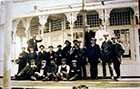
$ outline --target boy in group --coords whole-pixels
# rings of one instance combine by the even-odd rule
[[[47,68],[47,72],[46,77],[42,80],[47,81],[57,81],[57,75],[56,75],[58,68],[58,66],[56,65],[54,60],[51,60],[50,63]]]
[[[80,69],[77,64],[77,60],[72,60],[72,66],[71,66],[69,80],[71,81],[76,80],[80,78]]]
[[[47,61],[46,60],[42,60],[41,63],[41,64],[42,65],[38,66],[38,70],[33,74],[35,75],[31,77],[33,81],[34,80],[43,80],[45,77],[47,73],[47,65],[46,67]]]
[[[68,80],[69,75],[70,71],[70,66],[66,64],[66,59],[64,58],[62,58],[61,62],[62,60],[62,64],[58,67],[58,70],[57,75],[60,80],[64,80],[64,81]]]
[[[112,39],[112,55],[113,61],[112,59],[114,67],[114,68],[117,75],[115,78],[115,80],[119,81],[121,77],[120,74],[120,68],[121,62],[122,58],[121,60],[123,54],[125,51],[125,50],[122,45],[123,44],[121,44],[117,41],[117,37],[115,36],[113,36]]]
[[[48,63],[49,65],[51,60],[55,60],[55,51],[53,50],[53,46],[49,46],[48,49],[49,47],[48,56]]]
[[[31,80],[32,78],[32,77],[37,70],[37,65],[36,67],[35,60],[33,59],[31,59],[29,65],[25,66],[25,68],[19,72],[16,76],[16,79],[21,80]]]
[[[48,63],[48,55],[46,51],[45,52],[45,48],[44,45],[41,45],[39,46],[40,50],[38,54],[37,61],[37,65],[40,65],[42,60],[46,60]]]
[[[59,66],[61,64],[61,60],[63,57],[63,53],[62,46],[60,45],[57,46],[58,50],[56,52],[56,64]]]

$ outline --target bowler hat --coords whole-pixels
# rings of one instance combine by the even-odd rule
[[[64,43],[64,44],[68,43],[71,44],[70,41],[66,40]]]
[[[73,42],[78,42],[78,40],[73,40]]]
[[[62,45],[58,45],[57,47],[62,47]]]
[[[44,45],[40,45],[39,48],[42,48],[40,47],[45,48]]]
[[[49,46],[48,48],[53,48],[53,46]]]
[[[76,60],[72,60],[72,63],[76,63],[78,61]]]

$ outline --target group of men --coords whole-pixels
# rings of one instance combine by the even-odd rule
[[[40,50],[38,52],[37,43],[42,41],[42,39],[37,41],[35,36],[27,42],[28,44],[28,49],[27,47],[28,52],[25,52],[25,47],[22,47],[22,51],[19,55],[19,57],[16,61],[19,65],[18,72],[16,76],[15,77],[16,79],[20,79],[43,80],[45,81],[50,80],[69,80],[86,79],[87,76],[86,71],[86,66],[88,62],[90,65],[90,71],[91,79],[98,79],[98,65],[101,61],[102,65],[103,71],[103,78],[106,78],[106,64],[108,65],[110,73],[111,79],[119,80],[120,78],[120,70],[121,58],[125,50],[124,49],[121,43],[119,43],[117,37],[112,37],[110,40],[108,32],[103,34],[104,40],[100,47],[98,44],[96,44],[97,39],[95,37],[95,33],[91,31],[87,31],[85,35],[86,45],[85,47],[81,48],[80,47],[80,43],[77,39],[73,41],[73,46],[70,44],[72,43],[67,40],[65,42],[65,46],[62,50],[62,46],[60,45],[57,46],[58,50],[56,52],[53,50],[53,46],[48,46],[49,50],[47,53],[43,44],[39,46]],[[115,78],[113,72],[113,68],[115,71],[117,76]],[[114,65],[113,67],[111,66]]]

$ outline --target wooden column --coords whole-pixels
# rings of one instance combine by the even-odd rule
[[[11,17],[12,5],[12,1],[10,0],[9,1],[5,1],[5,9],[6,7],[5,12],[5,25],[4,29],[5,27],[4,31],[5,29],[4,34],[4,52],[3,67],[3,88],[1,89],[11,89],[10,86],[10,79],[11,81],[10,76],[10,66],[11,62],[10,64],[11,60],[11,36],[12,30],[11,32],[12,28],[12,21]]]

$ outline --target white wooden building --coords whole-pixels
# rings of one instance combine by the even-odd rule
[[[81,9],[82,11],[82,0],[15,0],[11,1],[5,1],[1,2],[0,9],[0,42],[1,40],[0,47],[0,76],[3,76],[3,63],[5,59],[5,52],[9,50],[4,48],[7,41],[6,39],[5,30],[9,29],[11,37],[9,37],[11,40],[10,47],[11,51],[7,53],[11,53],[9,60],[15,59],[18,55],[21,50],[19,49],[23,46],[27,46],[26,42],[31,36],[35,34],[36,35],[40,34],[43,38],[43,42],[38,45],[43,44],[44,44],[47,49],[49,45],[53,45],[55,47],[60,44],[60,45],[64,45],[64,41],[66,40],[77,39],[82,41],[83,33],[83,28],[82,24],[83,24],[82,14]],[[96,32],[100,29],[100,24],[104,24],[104,27],[107,32],[111,35],[115,35],[119,37],[121,41],[122,41],[126,51],[123,58],[123,63],[121,67],[122,71],[122,76],[135,76],[133,77],[139,76],[140,78],[140,69],[139,71],[140,65],[140,30],[138,22],[139,22],[139,17],[138,0],[104,0],[104,3],[101,3],[101,0],[87,0],[84,8],[87,12],[86,16],[87,20],[87,24],[89,24],[92,30]],[[11,75],[15,74],[16,72],[17,65],[13,63],[11,63],[7,66],[10,66],[11,70]],[[7,18],[11,19],[11,21],[10,26],[6,27],[7,22]],[[7,7],[7,2],[11,2],[9,10]],[[102,69],[100,69],[98,74],[102,75]],[[71,21],[72,18],[72,25],[69,25]],[[71,38],[72,36],[71,31],[73,34],[73,38]]]

